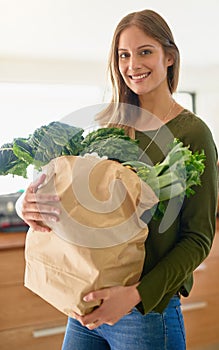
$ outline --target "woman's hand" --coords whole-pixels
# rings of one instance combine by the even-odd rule
[[[136,287],[137,287],[138,283],[131,286],[118,286],[107,288],[92,292],[86,295],[83,300],[87,302],[94,301],[102,301],[100,306],[90,313],[86,315],[82,316],[74,313],[73,317],[74,317],[83,325],[92,330],[103,324],[113,325],[121,318],[125,315],[130,312],[133,307],[138,304],[141,300],[140,296]]]
[[[58,196],[54,195],[41,194],[37,194],[38,189],[43,183],[45,179],[46,175],[42,174],[38,179],[30,184],[27,189],[22,196],[20,203],[18,205],[19,209],[17,210],[19,214],[22,218],[32,229],[43,232],[48,232],[52,230],[49,227],[41,221],[47,222],[52,221],[58,221],[59,219],[60,210],[53,205],[59,201]]]

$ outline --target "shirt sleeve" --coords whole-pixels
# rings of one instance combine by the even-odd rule
[[[179,230],[180,238],[176,244],[149,272],[145,274],[137,288],[141,297],[141,306],[140,311],[145,314],[152,310],[162,312],[171,297],[179,290],[183,290],[185,295],[189,295],[189,290],[186,289],[186,281],[191,279],[192,273],[202,261],[206,258],[210,251],[215,233],[218,183],[217,180],[218,173],[217,168],[217,152],[215,144],[210,131],[206,125],[198,120],[194,125],[190,127],[183,140],[184,144],[190,145],[190,149],[194,152],[204,150],[206,156],[204,172],[201,177],[201,186],[194,187],[195,194],[185,199],[179,215]]]
[[[15,209],[19,217],[23,220],[22,213],[22,204],[23,198],[25,194],[25,192],[23,192],[19,198],[17,200],[15,204]]]

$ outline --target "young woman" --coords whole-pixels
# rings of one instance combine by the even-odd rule
[[[180,106],[173,98],[178,82],[180,56],[170,29],[162,17],[153,11],[145,10],[129,14],[122,19],[115,30],[109,60],[109,69],[112,85],[112,100],[107,109],[99,117],[100,124],[120,124],[108,118],[113,109],[121,103],[134,106],[141,111],[133,121],[130,112],[129,125],[124,127],[131,136],[137,138],[144,154],[154,163],[162,161],[165,155],[166,146],[174,136],[190,147],[193,152],[204,150],[206,157],[204,173],[201,178],[202,185],[195,188],[195,195],[185,198],[181,207],[177,199],[168,204],[166,216],[160,220],[148,219],[149,235],[145,245],[147,253],[141,279],[137,284],[130,286],[120,286],[94,291],[85,296],[84,301],[102,300],[101,305],[89,314],[82,316],[75,314],[75,318],[69,318],[62,350],[177,350],[184,350],[186,346],[183,318],[180,306],[180,295],[189,296],[193,282],[193,272],[209,253],[214,238],[217,197],[217,151],[209,128],[198,116]],[[43,231],[49,229],[40,225],[41,216],[36,203],[35,192],[44,180],[43,176],[29,186],[25,193],[21,210],[22,218],[34,229]],[[59,200],[52,196],[41,198],[44,214],[48,220],[58,220],[58,214],[48,201]],[[155,116],[161,123],[154,128],[144,116],[144,110]]]

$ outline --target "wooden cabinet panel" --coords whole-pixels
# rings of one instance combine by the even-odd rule
[[[210,254],[194,273],[194,285],[188,298],[182,298],[182,303],[187,339],[187,350],[198,350],[215,348],[219,349],[219,324],[218,320],[219,310],[219,281],[218,277],[219,265],[219,225],[217,225],[217,231]]]
[[[11,350],[15,349],[30,350],[61,350],[64,334],[64,328],[65,328],[63,323],[52,323],[43,325],[39,327],[33,326],[25,327],[17,329],[9,330],[0,332],[0,339],[1,347],[0,345],[1,350]],[[44,335],[44,333],[50,333],[50,332],[54,334],[50,335]]]
[[[24,350],[61,350],[61,346],[63,339],[65,326],[67,322],[67,317],[36,295],[23,286],[24,274],[24,251],[23,246],[14,246],[13,249],[8,249],[8,244],[6,249],[3,246],[0,252],[0,346],[1,350],[21,349]],[[195,283],[189,298],[182,298],[183,311],[187,336],[187,350],[200,350],[209,345],[219,344],[219,324],[218,320],[219,310],[219,283],[217,274],[219,269],[219,224],[218,231],[215,238],[211,252],[209,256],[195,273]]]
[[[24,254],[23,249],[12,249],[10,250],[1,250],[0,253],[0,284],[1,286],[5,284],[12,284],[23,283],[24,277]]]
[[[51,321],[63,321],[63,323],[66,321],[67,317],[59,311],[39,297],[21,285],[14,285],[12,288],[9,284],[8,286],[3,286],[0,290],[1,311],[0,314],[0,329],[3,330],[31,325],[39,325]]]
[[[194,274],[194,285],[190,294],[190,299],[192,299],[194,295],[196,297],[208,295],[208,294],[213,292],[215,294],[219,295],[219,281],[218,277],[219,265],[219,259],[217,258],[208,258],[201,264],[200,269],[197,269]]]
[[[67,321],[67,316],[63,314],[45,301],[24,287],[24,272],[25,268],[24,253],[25,233],[15,233],[13,234],[1,234],[0,237],[0,324],[0,350],[7,350],[17,349],[28,350],[60,350],[63,340],[65,328]]]
[[[198,349],[198,346],[206,346],[210,344],[219,343],[219,324],[218,320],[219,310],[219,300],[218,295],[206,296],[202,298],[193,298],[193,300],[188,302],[186,300],[186,307],[191,306],[191,311],[185,309],[183,312],[184,316],[186,332],[187,336],[187,346],[188,350],[193,349]]]

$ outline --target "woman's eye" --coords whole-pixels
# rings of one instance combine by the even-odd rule
[[[139,53],[142,55],[148,55],[152,53],[151,51],[147,49],[148,50],[144,50]]]
[[[119,56],[119,58],[123,59],[124,58],[128,57],[128,53],[120,53]]]

